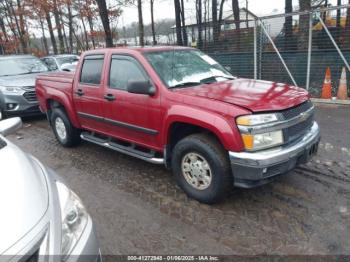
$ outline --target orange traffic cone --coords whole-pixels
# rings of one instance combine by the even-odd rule
[[[343,67],[341,77],[339,84],[339,86],[337,95],[337,99],[342,100],[346,100],[348,99],[347,82],[346,75],[346,71],[345,67]]]
[[[321,97],[323,99],[331,99],[332,95],[332,91],[331,76],[331,72],[329,67],[327,67],[326,72],[326,73],[323,85]]]

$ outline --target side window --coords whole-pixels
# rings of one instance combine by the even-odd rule
[[[50,58],[45,58],[44,61],[47,66],[48,66],[49,70],[54,71],[52,70],[57,70],[58,68],[54,59]]]
[[[109,87],[115,89],[126,90],[127,88],[127,84],[129,80],[137,80],[141,81],[143,80],[147,80],[145,74],[137,63],[138,62],[131,60],[133,59],[125,58],[113,58],[112,56],[112,59],[109,78]]]
[[[83,63],[80,78],[80,82],[86,84],[96,85],[100,84],[102,71],[103,64],[104,60],[104,56],[102,55],[92,55],[90,56],[86,56]]]

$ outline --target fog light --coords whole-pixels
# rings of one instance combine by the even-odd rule
[[[12,110],[16,108],[17,104],[13,103],[8,103],[7,105],[7,109]]]

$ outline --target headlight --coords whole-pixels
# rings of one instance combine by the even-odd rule
[[[275,114],[258,114],[254,115],[248,115],[239,117],[236,119],[236,123],[239,125],[246,126],[252,126],[262,124],[264,124],[277,121],[278,119],[277,115]]]
[[[59,200],[61,209],[62,228],[61,251],[63,259],[61,260],[66,260],[71,253],[75,246],[79,240],[84,230],[88,220],[88,216],[87,212],[78,196],[74,192],[69,189],[63,184],[57,181],[56,183],[58,191]]]
[[[266,133],[258,134],[242,134],[243,144],[244,142],[245,149],[249,151],[263,149],[283,144],[283,135],[281,130],[277,131],[275,131]]]
[[[23,92],[23,89],[19,87],[12,87],[0,86],[0,91],[4,94],[15,94]]]

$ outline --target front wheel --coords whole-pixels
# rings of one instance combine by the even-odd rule
[[[71,123],[65,112],[60,108],[55,108],[52,113],[51,116],[51,125],[55,135],[58,141],[65,147],[72,147],[78,145],[80,142],[80,133],[79,129],[75,128]]]
[[[203,203],[212,204],[218,202],[224,198],[230,191],[232,189],[233,181],[230,164],[227,153],[221,145],[215,138],[205,134],[196,134],[187,137],[178,142],[174,148],[172,156],[172,166],[174,174],[179,185],[185,192],[189,196]]]

